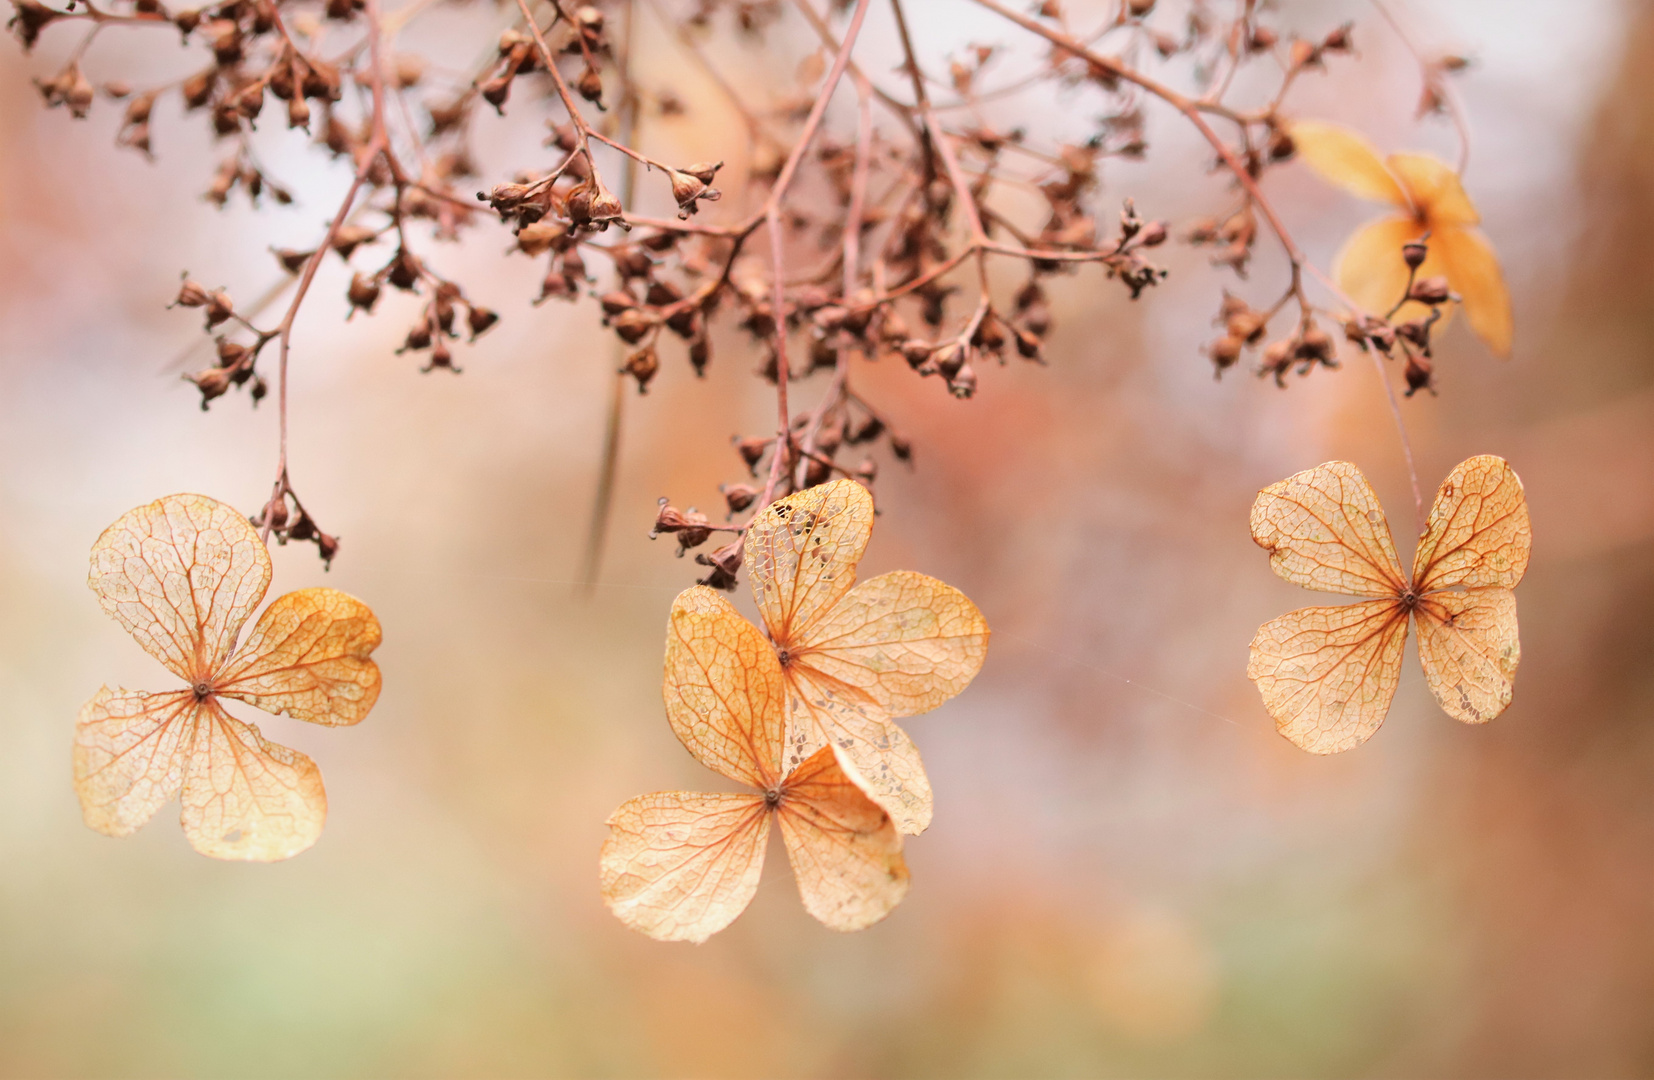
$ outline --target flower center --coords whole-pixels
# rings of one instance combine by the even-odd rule
[[[194,683],[191,689],[197,701],[203,701],[211,695],[212,691],[210,684],[203,680]]]
[[[781,791],[777,788],[764,791],[764,801],[766,809],[771,810],[776,809],[781,800]]]
[[[785,668],[790,664],[792,658],[788,650],[784,647],[777,650],[777,654],[780,665]]]

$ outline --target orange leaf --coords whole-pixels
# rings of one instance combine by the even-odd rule
[[[221,503],[198,495],[173,495],[132,510],[107,529],[93,546],[89,583],[105,609],[131,633],[144,648],[180,677],[192,683],[202,681],[228,657],[238,632],[263,597],[271,581],[271,564],[262,542],[243,514]]]
[[[861,692],[797,664],[791,674],[794,710],[806,713],[818,724],[843,770],[879,806],[891,816],[900,831],[914,835],[925,830],[932,820],[933,796],[918,749],[906,733]]]
[[[1251,642],[1248,675],[1257,685],[1280,733],[1298,746],[1313,753],[1328,754],[1352,748],[1369,738],[1383,722],[1399,681],[1407,626],[1406,612],[1398,602],[1384,598],[1340,606],[1302,608],[1265,623]]]
[[[763,796],[749,794],[708,794],[669,792],[633,798],[620,806],[606,821],[611,831],[599,857],[604,902],[624,924],[658,940],[702,941],[731,923],[751,901],[760,879],[770,821]]]
[[[754,518],[746,536],[746,563],[760,609],[790,689],[786,763],[795,767],[824,745],[831,745],[844,772],[891,815],[902,832],[921,832],[931,821],[931,791],[916,747],[891,719],[930,710],[962,690],[979,670],[986,652],[989,631],[978,609],[957,590],[925,575],[899,571],[855,586],[855,570],[871,531],[873,505],[864,487],[847,478],[814,487],[777,501]]]
[[[721,774],[759,788],[759,794],[662,793],[628,800],[609,818],[611,832],[599,860],[605,903],[629,926],[657,939],[701,941],[730,923],[749,903],[759,880],[771,812],[781,814],[783,833],[807,911],[834,929],[855,929],[882,918],[905,894],[907,875],[901,856],[901,838],[890,817],[841,771],[825,747],[783,778],[780,769],[787,690],[775,654],[762,635],[715,592],[699,586],[680,594],[670,615],[664,693],[671,727],[697,758]]]
[[[1515,596],[1510,589],[1488,588],[1459,592],[1438,592],[1422,598],[1415,610],[1419,641],[1419,655],[1428,685],[1444,711],[1464,723],[1483,723],[1499,715],[1512,701],[1514,675],[1520,659]]]
[[[904,898],[910,879],[903,855],[901,837],[890,818],[841,772],[833,755],[824,747],[790,775],[777,811],[781,831],[806,910],[829,928],[844,931],[859,930],[882,919]]]
[[[1457,587],[1480,588],[1487,587],[1514,588],[1524,576],[1531,551],[1531,528],[1522,483],[1506,461],[1494,455],[1479,455],[1459,464],[1439,487],[1414,559],[1414,579],[1421,594]]]
[[[149,693],[103,687],[83,708],[76,726],[73,758],[75,786],[87,825],[100,833],[118,837],[133,834],[181,790],[184,771],[184,739],[192,732],[199,702],[190,690]]]
[[[186,837],[197,851],[216,858],[252,861],[277,861],[301,853],[318,839],[326,817],[326,798],[318,768],[305,754],[264,740],[257,729],[228,715],[210,698],[198,709],[190,742],[182,794],[182,824]]]
[[[977,674],[985,658],[989,632],[981,613],[962,592],[936,579],[910,571],[893,571],[858,585],[816,623],[793,651],[793,661],[867,694],[888,716],[899,717],[928,712],[963,690]]]
[[[243,647],[214,680],[214,687],[225,696],[243,700],[273,714],[285,714],[311,722],[337,726],[355,724],[365,717],[377,700],[381,682],[379,669],[368,657],[381,642],[380,625],[369,607],[353,597],[330,588],[309,588],[282,595],[264,611]]]
[[[217,858],[273,862],[297,854],[316,842],[326,817],[326,798],[317,766],[302,753],[265,741],[257,729],[224,713],[219,697],[239,698],[274,713],[328,725],[356,724],[369,712],[379,693],[381,675],[369,656],[381,639],[379,624],[366,604],[335,590],[315,587],[284,595],[268,607],[235,658],[229,658],[240,630],[268,588],[272,570],[263,542],[244,516],[222,503],[195,494],[168,497],[129,512],[103,533],[92,549],[90,584],[102,604],[145,648],[190,685],[182,690],[156,694],[103,688],[83,709],[76,725],[74,783],[88,826],[112,836],[128,835],[149,820],[161,805],[180,794],[184,833],[198,851]]]
[[[1525,572],[1532,539],[1521,483],[1505,460],[1484,454],[1459,464],[1441,485],[1416,552],[1412,579],[1402,579],[1383,514],[1359,469],[1347,463],[1332,461],[1261,491],[1251,517],[1254,539],[1269,550],[1277,574],[1308,587],[1375,598],[1346,606],[1304,608],[1263,624],[1252,642],[1248,671],[1282,734],[1307,751],[1332,754],[1363,742],[1381,725],[1397,687],[1409,616],[1418,623],[1420,657],[1428,685],[1444,710],[1461,721],[1481,724],[1509,705],[1520,654],[1514,588]]]
[[[1337,125],[1314,121],[1298,121],[1290,126],[1290,133],[1298,156],[1326,180],[1360,197],[1389,204],[1402,209],[1410,209],[1406,192],[1367,140],[1357,133]]]
[[[1250,513],[1253,541],[1270,552],[1271,568],[1284,579],[1311,589],[1370,597],[1399,595],[1406,587],[1386,519],[1376,497],[1361,470],[1348,462],[1329,462],[1262,489]]]
[[[786,691],[779,663],[761,633],[714,590],[700,585],[681,593],[674,602],[669,619],[663,687],[668,720],[674,732],[700,762],[729,778],[759,789],[771,788],[781,777],[781,755]]]
[[[855,570],[871,534],[874,506],[866,489],[851,479],[820,485],[777,501],[756,515],[746,532],[744,560],[763,621],[778,645],[800,640],[817,617],[846,594],[856,582]]]

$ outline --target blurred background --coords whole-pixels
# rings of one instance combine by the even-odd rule
[[[1524,656],[1511,709],[1481,729],[1455,724],[1435,706],[1410,655],[1389,721],[1365,747],[1330,759],[1304,755],[1278,736],[1243,672],[1256,625],[1318,598],[1275,579],[1247,531],[1257,488],[1332,457],[1360,463],[1388,506],[1405,558],[1411,550],[1406,469],[1372,364],[1358,358],[1281,390],[1238,369],[1216,382],[1200,352],[1222,285],[1267,302],[1281,278],[1269,256],[1239,285],[1187,249],[1168,250],[1171,280],[1133,305],[1091,269],[1056,283],[1050,365],[987,369],[968,403],[885,363],[855,373],[915,441],[914,469],[887,464],[875,487],[884,507],[862,573],[916,568],[963,588],[996,631],[986,668],[966,694],[909,723],[937,790],[936,825],[908,845],[912,893],[887,921],[856,936],[830,933],[803,913],[778,847],[749,912],[704,946],[656,944],[623,928],[600,903],[596,860],[610,809],[647,790],[724,788],[671,737],[658,698],[665,612],[696,569],[647,536],[657,496],[710,508],[740,471],[729,436],[765,430],[774,405],[745,351],[726,338],[702,383],[674,353],[648,396],[627,400],[614,521],[597,589],[575,588],[615,356],[589,305],[530,307],[540,273],[485,222],[460,247],[423,249],[504,319],[448,376],[392,354],[414,311],[400,296],[345,324],[343,266],[330,261],[297,326],[291,391],[294,483],[343,551],[327,575],[310,547],[275,550],[275,591],[326,583],[367,599],[385,624],[383,699],[358,729],[324,730],[256,713],[265,735],[314,756],[326,779],[331,818],[316,848],[278,866],[217,864],[190,851],[169,807],[134,838],[114,842],[84,828],[68,774],[73,718],[101,683],[161,690],[170,680],[100,609],[84,584],[89,545],[124,510],[172,491],[200,491],[252,509],[269,489],[276,414],[231,395],[203,415],[177,358],[201,339],[197,313],[165,310],[181,270],[250,299],[278,279],[266,247],[312,245],[347,178],[273,123],[260,139],[269,167],[300,196],[292,208],[217,211],[201,201],[215,158],[198,124],[158,108],[155,164],[113,148],[114,106],[79,124],[41,108],[29,76],[52,74],[70,35],[49,35],[34,58],[0,48],[0,1073],[31,1076],[1641,1076],[1654,1074],[1654,330],[1654,7],[1608,0],[1462,0],[1395,7],[1422,45],[1477,58],[1459,85],[1475,130],[1466,181],[1508,272],[1518,316],[1514,359],[1492,360],[1458,320],[1439,349],[1440,394],[1403,403],[1427,495],[1458,460],[1484,451],[1508,457],[1525,481],[1535,529],[1533,564],[1519,591]],[[1279,23],[1315,34],[1354,17],[1359,56],[1302,83],[1296,110],[1361,126],[1382,149],[1454,150],[1448,124],[1413,122],[1417,64],[1369,5],[1283,1]],[[1104,169],[1104,206],[1133,194],[1145,216],[1187,219],[1223,201],[1200,145],[1152,107],[1150,163]],[[638,41],[641,69],[689,103],[687,117],[647,121],[641,144],[667,157],[716,158],[738,127],[656,23]],[[1271,174],[1270,191],[1316,262],[1376,212],[1292,167]],[[972,41],[1032,42],[962,4],[912,4],[927,60]],[[163,33],[93,48],[93,74],[142,80],[184,62]],[[755,89],[814,48],[793,17],[772,28],[769,47],[721,54]],[[544,162],[533,112],[481,132],[490,177]],[[994,113],[1048,140],[1082,127],[1095,100],[1054,96]],[[465,29],[483,48],[507,17],[475,8],[415,23],[407,48]],[[894,80],[887,15],[869,21],[866,69]]]

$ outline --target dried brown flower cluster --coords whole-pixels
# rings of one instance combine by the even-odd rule
[[[747,476],[721,486],[731,515],[760,510],[778,497],[842,475],[873,484],[880,449],[905,462],[914,452],[895,420],[857,387],[858,363],[902,363],[961,398],[975,394],[993,361],[1040,360],[1051,323],[1046,280],[1096,263],[1134,299],[1165,276],[1152,256],[1172,235],[1211,249],[1213,264],[1244,278],[1261,236],[1285,250],[1290,278],[1263,306],[1225,291],[1209,356],[1220,372],[1256,349],[1260,376],[1336,366],[1340,344],[1323,323],[1377,356],[1401,357],[1408,392],[1434,387],[1429,337],[1465,289],[1421,261],[1441,246],[1440,225],[1475,221],[1395,170],[1388,188],[1373,188],[1372,165],[1327,164],[1325,126],[1301,127],[1286,105],[1295,82],[1353,51],[1350,25],[1294,35],[1251,0],[1222,17],[1204,2],[1040,3],[1031,13],[996,0],[949,0],[1000,16],[1005,40],[945,58],[946,75],[926,69],[901,0],[841,0],[824,12],[811,0],[610,0],[604,3],[515,0],[515,19],[465,78],[432,77],[455,59],[395,52],[397,32],[435,4],[415,2],[387,12],[377,0],[241,0],[177,10],[158,0],[74,0],[65,7],[15,0],[11,29],[27,50],[46,33],[78,27],[82,36],[61,70],[36,80],[46,103],[88,117],[101,93],[126,102],[116,142],[150,154],[157,107],[200,114],[226,148],[206,191],[211,201],[290,197],[257,163],[258,124],[302,128],[353,172],[349,191],[315,244],[274,254],[294,285],[280,321],[265,328],[222,293],[186,280],[177,303],[204,309],[218,361],[191,377],[205,404],[239,386],[257,403],[273,378],[283,421],[276,482],[257,520],[267,538],[315,539],[327,559],[336,548],[299,504],[286,470],[285,377],[292,327],[320,264],[331,253],[350,265],[349,310],[371,315],[386,285],[424,298],[401,348],[424,355],[422,370],[457,369],[452,345],[486,332],[500,317],[434,268],[428,242],[451,241],[493,216],[512,230],[517,251],[543,265],[541,299],[593,300],[617,339],[622,374],[643,392],[680,353],[697,376],[712,363],[715,322],[744,334],[778,400],[775,429],[734,440]],[[1268,173],[1302,153],[1314,141],[1313,164],[1338,183],[1392,200],[1411,224],[1371,241],[1360,257],[1387,265],[1352,286],[1342,262],[1330,309],[1316,306],[1307,290],[1315,271],[1261,188]],[[751,135],[744,178],[731,189],[718,161],[660,162],[635,148],[646,102],[669,115],[688,108],[670,85],[643,87],[631,62],[633,22],[659,18],[727,96]],[[1103,194],[1108,162],[1150,154],[1144,116],[1156,105],[1174,110],[1206,139],[1227,182],[1226,205],[1208,218],[1174,227],[1140,214],[1129,197]],[[701,47],[706,34],[777,35],[796,14],[821,46],[793,85],[756,106],[732,88]],[[149,89],[93,80],[81,61],[92,39],[111,30],[177,32],[202,65],[182,81]],[[1058,86],[1101,109],[1089,139],[1045,146],[1022,129],[995,130],[979,105],[1043,87]],[[508,109],[546,118],[544,169],[492,183],[471,148],[475,129]],[[907,60],[887,87],[854,61],[871,9],[885,9]],[[1425,104],[1462,124],[1448,81],[1463,59],[1420,56]],[[1230,101],[1237,71],[1258,62],[1281,74],[1272,94],[1248,106]],[[695,549],[723,527],[669,512],[656,527]],[[698,556],[714,586],[733,585],[743,540]],[[825,384],[808,409],[789,401],[790,385],[818,373]],[[828,121],[829,106],[842,83],[854,90],[854,122]],[[990,261],[1022,267],[1022,283],[1003,292],[991,286]],[[1012,212],[1006,190],[1037,192],[1039,215]],[[1367,278],[1397,284],[1391,261],[1404,267],[1400,291],[1376,299]],[[676,216],[648,217],[634,208],[668,198]],[[1497,352],[1508,346],[1508,303],[1502,338],[1470,316]],[[1017,58],[1033,61],[1032,75],[998,76]],[[1290,329],[1271,341],[1271,325],[1290,311]],[[455,42],[454,56],[474,55],[474,42]],[[274,342],[273,374],[257,366]]]

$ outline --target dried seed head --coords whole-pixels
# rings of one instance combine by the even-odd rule
[[[314,255],[315,251],[300,251],[282,248],[271,248],[273,253],[284,270],[290,274],[297,274],[301,272],[306,264]]]
[[[1261,338],[1267,327],[1267,321],[1259,314],[1245,309],[1230,315],[1226,321],[1227,335],[1246,343],[1253,343]]]
[[[461,370],[453,364],[451,350],[444,339],[437,337],[432,343],[429,363],[421,369],[422,373],[428,373],[438,368],[447,369],[457,374]]]
[[[1229,336],[1223,336],[1207,346],[1207,353],[1218,373],[1234,365],[1239,359],[1242,349],[1242,343],[1239,339]]]
[[[186,276],[182,282],[179,293],[171,306],[198,307],[204,306],[209,302],[210,294],[202,285]]]
[[[1409,299],[1433,306],[1444,303],[1451,297],[1451,291],[1449,283],[1445,277],[1436,276],[1414,282],[1408,294]]]
[[[756,466],[774,440],[758,436],[753,436],[740,439],[736,442],[737,450],[744,462],[755,475]]]
[[[1413,353],[1408,353],[1404,374],[1408,387],[1405,396],[1410,397],[1420,389],[1428,389],[1434,396],[1436,392],[1433,384],[1433,366],[1429,360]]]
[[[892,432],[889,438],[890,449],[897,459],[906,462],[911,461],[913,453],[911,441],[899,434]]]
[[[374,242],[377,238],[377,232],[370,227],[359,225],[343,225],[336,232],[331,246],[342,258],[348,261],[359,246]]]
[[[948,379],[948,385],[950,390],[957,399],[967,399],[973,396],[977,387],[977,377],[971,365],[967,362],[961,364]]]
[[[683,512],[670,505],[666,497],[659,499],[659,507],[656,520],[650,534],[651,540],[663,533],[675,534],[678,544],[677,555],[681,557],[686,551],[704,544],[713,535],[709,520],[706,515],[697,511],[692,507]]]
[[[303,97],[295,95],[289,100],[287,108],[289,128],[308,130],[311,116],[311,107]]]
[[[318,531],[315,539],[319,554],[324,563],[324,569],[330,569],[331,562],[338,552],[340,541],[334,536]]]
[[[720,492],[724,495],[730,516],[744,510],[753,503],[759,493],[758,489],[744,484],[720,485]]]
[[[353,276],[347,293],[352,315],[359,309],[370,315],[381,294],[381,287],[376,278],[358,271]]]
[[[653,316],[637,308],[630,308],[619,313],[612,319],[611,326],[622,340],[629,344],[635,344],[648,334],[655,323]]]
[[[646,393],[649,382],[654,378],[659,369],[659,360],[654,346],[650,345],[630,354],[621,370],[622,373],[630,375],[636,380],[639,394]]]
[[[419,280],[423,269],[420,260],[408,249],[400,248],[387,269],[386,280],[395,287],[404,291],[412,291]]]
[[[1296,355],[1301,359],[1324,363],[1328,363],[1333,359],[1335,351],[1332,338],[1317,326],[1311,325],[1301,335],[1296,350]]]
[[[491,309],[474,305],[470,305],[467,312],[467,321],[470,332],[470,340],[474,341],[499,321],[499,315]]]
[[[227,293],[221,290],[215,290],[208,295],[206,302],[206,324],[209,329],[229,319],[234,313],[233,302]]]
[[[596,103],[601,103],[603,91],[603,83],[599,72],[593,67],[588,66],[582,72],[576,83],[577,90],[585,100]]]
[[[655,267],[653,259],[640,246],[633,244],[621,244],[610,249],[610,254],[616,270],[624,281],[650,277]]]
[[[233,373],[223,368],[213,367],[184,377],[194,383],[202,395],[201,408],[206,411],[210,401],[224,394],[230,388]]]
[[[65,13],[48,7],[34,0],[13,0],[14,14],[8,25],[17,36],[25,51],[30,51],[38,39],[41,30],[55,20],[64,17]]]
[[[1425,238],[1421,238],[1405,243],[1402,248],[1403,259],[1410,268],[1416,270],[1423,264],[1428,254],[1428,248]]]

